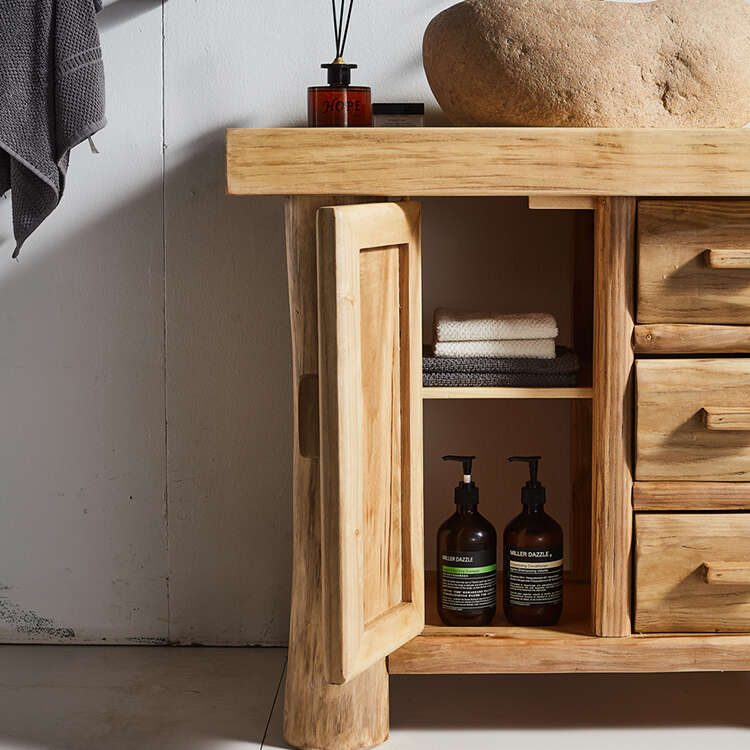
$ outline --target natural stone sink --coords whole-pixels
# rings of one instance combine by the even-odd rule
[[[611,2],[607,0],[466,0],[440,13],[427,27],[422,50],[428,81],[443,110],[456,125],[578,126],[599,127],[740,127],[750,121],[750,6],[743,0],[657,0],[647,3]]]

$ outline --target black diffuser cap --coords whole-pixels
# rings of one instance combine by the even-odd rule
[[[530,478],[522,489],[521,494],[521,500],[524,505],[543,505],[546,501],[546,490],[537,479],[538,471],[538,464],[542,456],[514,456],[507,459],[511,462],[525,462],[529,464]]]
[[[359,67],[355,64],[346,64],[338,58],[335,62],[320,65],[322,69],[327,69],[328,85],[333,86],[349,86],[351,79],[351,70]]]
[[[477,505],[479,501],[478,486],[471,480],[472,464],[476,456],[447,455],[442,457],[444,461],[453,461],[462,462],[464,478],[469,481],[463,481],[455,488],[454,497],[455,504],[466,505]]]

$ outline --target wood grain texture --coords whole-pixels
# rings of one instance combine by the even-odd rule
[[[670,635],[636,635],[619,638],[603,638],[591,636],[538,638],[468,637],[461,635],[417,637],[389,657],[388,666],[390,674],[539,674],[562,673],[650,673],[716,671],[750,671],[750,635]]]
[[[295,412],[293,524],[293,572],[289,647],[284,708],[284,736],[290,745],[301,748],[318,748],[322,750],[348,750],[352,748],[371,747],[386,740],[388,733],[388,681],[384,659],[345,685],[332,685],[327,681],[323,633],[323,614],[321,568],[320,464],[317,459],[304,456],[301,451],[301,433],[318,432],[318,423],[300,425],[300,420],[314,420],[315,412],[311,409],[301,410],[296,399],[301,390],[297,384],[293,392],[295,396]],[[286,207],[287,254],[294,382],[298,384],[304,379],[313,379],[318,373],[316,224],[316,214],[319,207],[342,201],[329,195],[313,198],[289,198]]]
[[[595,208],[595,198],[591,196],[566,196],[530,195],[528,201],[529,210],[589,210],[593,211]]]
[[[633,489],[633,506],[635,511],[671,511],[750,510],[750,483],[734,482],[696,482],[674,481],[670,482],[648,481],[635,481]]]
[[[593,419],[592,573],[592,606],[594,631],[597,635],[611,637],[628,635],[631,631],[630,610],[632,517],[631,504],[632,476],[632,376],[633,358],[632,343],[634,292],[636,203],[632,198],[599,199],[595,216],[594,273]]]
[[[750,353],[750,326],[682,324],[641,324],[634,327],[634,346],[636,354],[693,354]]]
[[[750,401],[750,360],[743,358],[723,358],[719,359],[640,360],[637,364],[636,435],[636,480],[747,481],[750,477],[750,433],[743,431],[719,431],[706,429],[703,419],[703,410],[735,408],[745,409]]]
[[[564,610],[559,624],[553,627],[527,628],[511,626],[500,613],[489,627],[453,627],[442,624],[437,613],[435,573],[430,571],[426,577],[427,605],[426,626],[422,634],[392,654],[388,660],[389,673],[396,674],[591,673],[614,672],[627,673],[680,671],[747,670],[750,666],[750,636],[705,635],[701,636],[655,635],[630,635],[619,638],[602,638],[593,636],[591,630],[589,585],[566,580],[564,588]]]
[[[671,323],[750,324],[750,272],[733,267],[710,267],[705,260],[707,250],[716,247],[725,248],[722,257],[728,258],[728,249],[750,247],[750,201],[640,201],[639,207],[638,323]]]
[[[592,399],[592,391],[590,387],[533,388],[511,387],[431,387],[422,389],[422,399],[435,399],[440,400],[457,399]]]
[[[726,514],[640,514],[636,515],[635,578],[635,629],[640,632],[750,632],[750,588],[744,580],[739,583],[727,579],[727,585],[708,585],[706,578],[706,566],[720,568],[728,563],[742,564],[745,569],[750,568],[750,515],[734,513]]]
[[[591,509],[592,485],[592,405],[590,401],[575,400],[571,404],[571,500],[569,524],[568,551],[570,574],[574,580],[590,581],[591,575],[592,543],[591,531],[592,527]],[[593,337],[594,214],[584,212],[576,215],[572,283],[572,316],[573,348],[582,363],[578,383],[591,384],[592,378]]]
[[[750,133],[741,129],[707,130],[633,130],[566,128],[477,128],[317,129],[291,128],[283,129],[228,129],[227,134],[227,183],[229,195],[267,194],[420,195],[703,196],[747,196],[750,183]]]
[[[708,267],[714,269],[731,269],[746,270],[750,269],[750,249],[717,249],[708,249],[705,254],[705,262]]]
[[[401,442],[401,407],[400,290],[399,247],[371,249],[359,254],[359,283],[362,410],[362,435],[361,458],[364,511],[363,520],[363,564],[361,575],[368,583],[364,606],[365,625],[402,601],[402,593]]]
[[[324,208],[318,212],[318,318],[320,373],[321,504],[323,529],[322,566],[324,627],[328,676],[332,682],[345,683],[421,631],[424,623],[422,480],[420,205],[411,201]]]

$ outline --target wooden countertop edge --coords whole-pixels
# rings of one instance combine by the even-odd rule
[[[725,634],[634,634],[626,637],[610,638],[592,636],[579,638],[527,640],[452,636],[418,636],[393,653],[388,660],[389,672],[393,674],[441,674],[604,673],[644,673],[710,671],[747,671],[750,667],[750,635]]]
[[[227,130],[227,192],[232,195],[434,195],[579,196],[740,197],[750,195],[750,129],[681,129],[509,128],[257,128],[231,128]]]

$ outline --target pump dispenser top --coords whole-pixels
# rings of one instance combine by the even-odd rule
[[[513,456],[508,459],[509,462],[525,462],[529,464],[530,478],[521,491],[521,499],[524,506],[541,506],[545,504],[546,500],[546,491],[544,487],[538,480],[538,466],[541,456]]]
[[[448,455],[442,457],[444,461],[454,461],[461,462],[463,466],[463,481],[455,488],[454,495],[454,502],[458,505],[477,505],[479,501],[479,494],[477,485],[471,480],[472,467],[472,463],[476,456]]]

